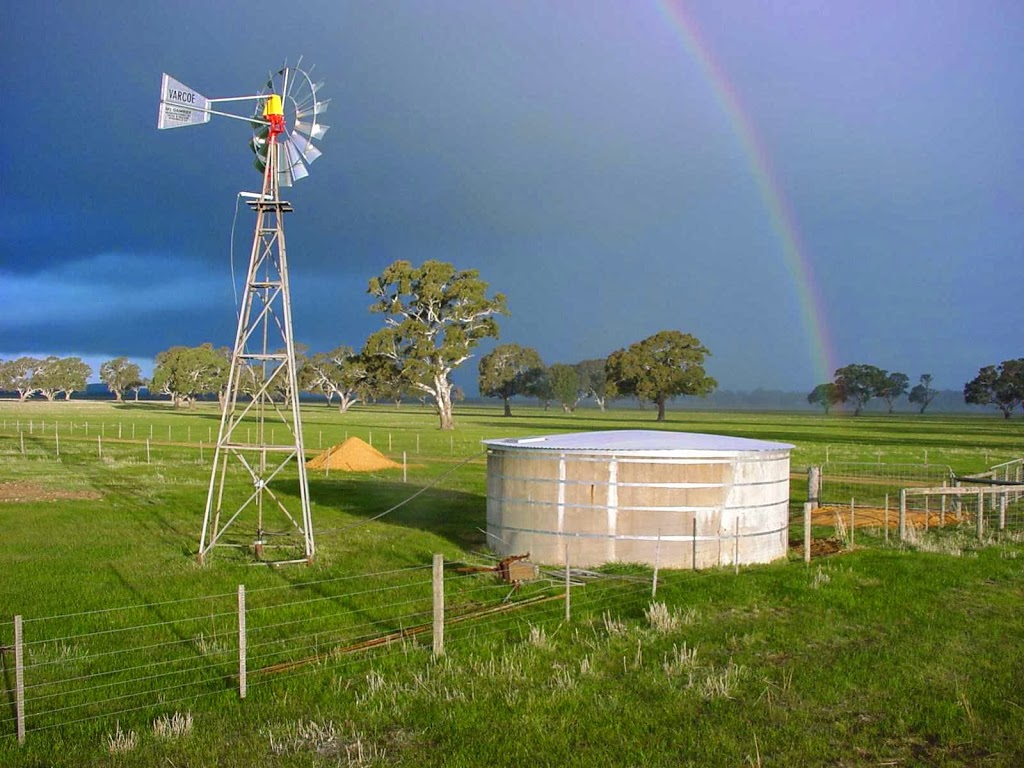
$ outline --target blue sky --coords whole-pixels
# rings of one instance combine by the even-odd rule
[[[801,289],[742,141],[711,82],[658,2],[226,2],[82,2],[10,4],[2,25],[6,139],[0,153],[0,359],[20,354],[78,354],[94,362],[123,354],[144,360],[174,344],[230,344],[235,330],[229,241],[237,191],[257,189],[245,123],[215,119],[208,125],[157,133],[155,122],[162,71],[211,97],[251,93],[286,59],[313,65],[331,101],[322,157],[288,194],[296,209],[286,222],[296,338],[316,350],[360,344],[382,321],[368,312],[367,281],[396,259],[441,259],[475,269],[509,300],[500,340],[535,347],[549,364],[602,356],[665,327],[695,334],[712,350],[707,369],[725,388],[810,390],[820,377],[821,349],[803,317]],[[754,129],[817,282],[810,287],[825,311],[831,364],[868,363],[916,376],[931,371],[939,387],[960,388],[981,366],[1024,355],[1020,277],[1024,239],[1024,6],[1014,2],[787,2],[686,2],[676,9],[689,19]],[[248,256],[253,217],[243,207],[235,231],[235,271]],[[473,388],[475,360],[456,379]]]

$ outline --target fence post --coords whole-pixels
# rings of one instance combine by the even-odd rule
[[[983,537],[984,519],[984,494],[980,490],[977,496],[977,509],[976,532],[979,542]]]
[[[239,663],[239,695],[240,699],[245,699],[247,691],[246,639],[245,586],[240,584],[238,587],[238,641]]]
[[[804,541],[804,560],[805,564],[809,565],[811,561],[812,533],[811,523],[813,506],[812,502],[809,501],[804,504],[803,509]]]
[[[1007,499],[1006,493],[1003,493],[1000,497],[999,520],[999,530],[1001,531],[1005,530],[1006,519]]]
[[[147,464],[148,466],[151,462],[150,439],[148,437],[146,440],[146,454]]]
[[[570,570],[569,545],[565,545],[565,618],[566,622],[571,621],[571,593]]]
[[[661,537],[661,532],[659,528],[657,540],[652,583],[652,600],[656,597],[660,559]]]
[[[402,463],[403,467],[403,483],[407,483],[407,458],[406,451],[403,451],[402,457],[403,459]]]
[[[24,456],[26,452],[25,450],[24,437],[24,432],[20,430],[19,434],[20,438],[20,444],[21,454]]]
[[[102,460],[102,436],[98,434],[97,438],[98,448],[98,458]]]
[[[444,655],[444,596],[443,573],[443,554],[433,554],[433,572],[433,656],[439,657]]]
[[[900,542],[905,541],[906,531],[906,489],[900,489],[899,514],[898,522],[899,532],[899,538]]]
[[[60,455],[59,434],[59,430],[55,429],[55,444],[56,458],[59,459]]]
[[[885,543],[889,544],[889,494],[885,493],[884,520],[884,529]]]
[[[734,521],[734,550],[733,554],[734,566],[734,574],[738,575],[739,571],[739,524],[740,522],[738,514]]]
[[[692,570],[696,571],[698,567],[697,562],[697,524],[696,513],[694,513],[694,517],[692,523]]]
[[[14,615],[14,622],[15,679],[16,695],[15,703],[17,724],[17,735],[18,743],[23,745],[25,741],[25,717],[24,694],[24,661],[22,615]]]
[[[812,509],[817,508],[820,502],[821,474],[821,469],[817,466],[810,466],[808,469],[808,484],[807,499],[812,505]]]
[[[855,504],[854,497],[851,497],[850,504],[850,522],[849,545],[849,549],[853,549],[855,545]]]

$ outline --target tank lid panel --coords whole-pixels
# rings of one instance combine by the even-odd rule
[[[535,437],[494,439],[481,441],[490,448],[505,449],[572,451],[588,452],[603,451],[617,452],[632,451],[673,451],[711,451],[732,452],[790,450],[794,448],[792,444],[713,434],[648,430],[616,430],[559,434]]]

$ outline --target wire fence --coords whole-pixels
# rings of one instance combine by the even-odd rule
[[[808,498],[817,501],[812,520],[817,525],[832,525],[841,538],[852,536],[857,527],[883,528],[887,539],[890,529],[898,529],[899,540],[920,543],[922,535],[949,533],[955,537],[969,531],[978,541],[998,541],[1005,533],[1024,533],[1024,459],[1016,459],[993,466],[988,472],[958,477],[948,466],[871,463],[826,463],[809,471]]]
[[[89,443],[84,452],[101,458],[106,454],[127,460],[152,462],[152,451],[170,447],[187,448],[200,460],[211,459],[218,437],[219,417],[195,418],[196,423],[147,423],[137,420],[68,420],[37,418],[0,418],[0,435],[6,439],[0,449],[0,454],[56,459],[75,444]],[[397,456],[402,453],[414,457],[429,450],[434,457],[447,446],[449,455],[461,455],[468,450],[479,450],[479,441],[453,434],[447,436],[446,445],[438,445],[436,434],[423,438],[419,430],[397,429],[368,429],[304,426],[303,443],[307,451],[326,449],[355,436],[382,452]],[[258,439],[257,423],[238,429],[232,440],[255,445]],[[285,424],[270,426],[264,438],[274,444],[280,431],[281,439],[291,439]]]
[[[608,610],[634,612],[652,598],[652,579],[601,575],[588,571],[548,572],[527,584],[509,583],[487,566],[448,563],[440,578],[426,565],[308,582],[190,598],[43,617],[20,617],[0,623],[0,646],[9,705],[0,716],[0,738],[26,739],[34,734],[85,724],[147,718],[213,697],[246,698],[250,689],[331,667],[341,669],[416,650],[438,652],[438,631],[448,644],[525,638],[532,626],[568,619],[567,590],[575,590],[574,607],[592,616]]]

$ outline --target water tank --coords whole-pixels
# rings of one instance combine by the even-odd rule
[[[529,554],[536,563],[563,564],[567,545],[572,566],[593,567],[612,562],[639,562],[675,568],[700,568],[734,564],[765,563],[785,556],[788,542],[790,444],[718,435],[662,431],[624,430],[485,440],[488,452],[487,497],[487,543],[500,554]]]

